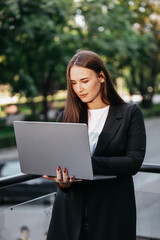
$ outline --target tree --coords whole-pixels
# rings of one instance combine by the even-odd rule
[[[133,58],[128,61],[130,64],[130,88],[136,88],[141,94],[143,98],[142,102],[142,106],[147,107],[152,107],[152,97],[155,92],[158,75],[160,68],[159,69],[160,46],[160,37],[159,33],[160,27],[160,2],[156,1],[137,1],[130,3],[130,9],[134,12],[135,16],[132,22],[132,26],[133,25],[137,34],[138,39],[140,47],[135,61]]]
[[[135,1],[126,1],[122,0],[116,1],[89,1],[83,0],[78,3],[79,11],[83,17],[85,22],[84,35],[84,40],[83,44],[89,48],[99,52],[105,61],[111,73],[113,80],[115,80],[118,76],[122,76],[125,79],[131,94],[138,92],[142,95],[143,99],[142,104],[145,106],[151,106],[151,102],[155,87],[160,64],[159,64],[159,29],[160,25],[159,22],[153,23],[152,19],[156,12],[156,19],[159,19],[159,2],[146,0],[142,1],[139,0]]]
[[[44,97],[44,114],[47,119],[47,103],[46,98],[48,94],[53,94],[59,87],[64,88],[66,84],[65,81],[65,70],[69,55],[69,51],[73,52],[78,44],[76,44],[76,36],[73,32],[74,6],[73,1],[69,0],[65,1],[65,0],[58,1],[54,0],[34,0],[36,1],[19,0],[11,1],[13,0],[2,1],[1,4],[2,12],[0,18],[1,23],[0,34],[0,42],[2,43],[0,51],[0,55],[5,57],[0,66],[2,73],[1,78],[1,82],[7,82],[11,84],[15,92],[19,91],[27,96],[32,98],[38,94],[42,93]],[[70,42],[74,43],[70,47]]]
[[[0,66],[1,76],[0,81],[9,83],[13,86],[13,91],[19,91],[23,94],[32,98],[38,94],[43,94],[44,98],[44,115],[47,116],[47,102],[46,98],[48,94],[53,94],[57,89],[66,87],[65,72],[67,63],[70,58],[79,48],[93,50],[101,55],[110,72],[114,82],[120,75],[124,78],[131,94],[138,92],[143,96],[143,105],[150,105],[155,88],[160,66],[159,62],[160,56],[159,52],[160,38],[159,31],[160,25],[159,20],[159,1],[139,0],[134,1],[116,0],[112,1],[106,0],[81,0],[77,1],[71,0],[36,0],[32,1],[24,0],[2,0],[0,4],[1,8],[0,17]],[[82,21],[80,23],[76,22],[78,18]]]

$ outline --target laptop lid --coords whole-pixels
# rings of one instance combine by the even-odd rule
[[[69,177],[73,175],[75,178],[88,179],[93,179],[93,173],[90,153],[88,135],[87,126],[86,124],[72,123],[62,123],[56,122],[52,123],[42,122],[14,121],[14,127],[17,146],[21,170],[24,173],[28,173],[32,174],[56,176],[56,170],[58,165],[63,169],[64,167],[67,168]]]
[[[59,165],[61,169],[66,168],[68,172],[69,177],[74,176],[77,178],[91,180],[105,179],[114,178],[114,176],[93,175],[92,163],[91,159],[89,143],[88,134],[88,129],[86,124],[80,123],[71,123],[49,122],[44,122],[14,121],[14,127],[17,146],[21,170],[24,173],[43,175],[56,176],[56,170]]]

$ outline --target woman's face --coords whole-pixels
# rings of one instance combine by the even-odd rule
[[[90,69],[76,66],[73,66],[70,70],[70,75],[71,83],[73,90],[76,94],[81,100],[82,102],[87,103],[88,108],[92,108],[92,109],[96,108],[100,108],[104,107],[104,104],[101,99],[101,90],[100,92],[102,82],[104,82],[104,78],[102,77],[98,77],[94,71]]]

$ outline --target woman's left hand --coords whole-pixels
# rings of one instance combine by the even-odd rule
[[[57,183],[60,187],[64,187],[65,188],[70,187],[71,183],[75,182],[84,181],[81,179],[75,179],[74,176],[69,177],[71,178],[68,177],[68,173],[66,168],[63,169],[63,174],[60,167],[57,167],[57,177],[53,177],[45,175],[42,176],[45,178],[45,179],[53,181]]]

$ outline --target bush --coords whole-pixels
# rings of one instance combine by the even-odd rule
[[[160,116],[160,104],[154,104],[152,107],[152,108],[147,109],[141,108],[144,118],[149,118],[153,117]]]
[[[0,135],[0,149],[2,148],[13,147],[11,146],[16,146],[16,142],[14,132],[13,125],[9,126],[4,126],[1,128]]]
[[[5,138],[4,136],[2,140],[0,137],[0,149],[5,148],[16,146],[16,144],[15,137],[13,136],[6,136]]]

